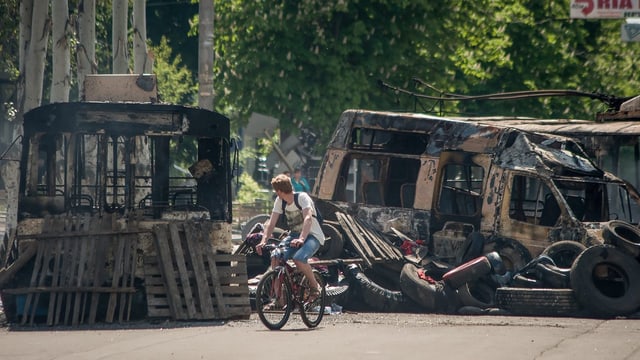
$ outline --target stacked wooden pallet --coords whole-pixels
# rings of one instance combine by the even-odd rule
[[[154,227],[155,243],[158,252],[157,257],[145,256],[145,288],[147,293],[148,317],[168,317],[178,320],[190,320],[248,318],[251,312],[249,297],[245,255],[215,254],[209,238],[211,231],[210,224],[194,222],[159,224]]]

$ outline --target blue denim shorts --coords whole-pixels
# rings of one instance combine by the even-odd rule
[[[313,235],[309,235],[301,247],[297,248],[290,247],[290,242],[294,239],[298,238],[299,234],[295,233],[292,233],[280,242],[280,245],[284,245],[284,248],[278,248],[272,251],[271,256],[286,260],[291,259],[305,263],[307,263],[309,258],[315,254],[320,247],[320,243]]]

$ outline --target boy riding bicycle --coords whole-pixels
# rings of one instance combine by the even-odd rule
[[[280,215],[284,212],[290,232],[286,238],[282,240],[280,244],[285,246],[275,249],[271,254],[271,268],[275,268],[281,260],[293,259],[297,268],[309,281],[311,287],[310,302],[320,295],[319,285],[314,277],[312,268],[308,263],[308,259],[316,253],[325,240],[321,227],[316,217],[313,201],[307,193],[297,193],[298,200],[296,205],[291,180],[287,175],[281,174],[272,179],[271,184],[277,196],[271,215],[261,240],[256,246],[257,253],[262,256],[262,249],[271,236]]]

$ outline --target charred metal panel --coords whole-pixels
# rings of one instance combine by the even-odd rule
[[[421,166],[416,185],[416,196],[414,204],[414,208],[417,209],[429,210],[433,201],[433,194],[438,168],[438,158],[422,157],[421,160]]]
[[[315,187],[317,190],[317,194],[314,194],[319,198],[328,200],[332,199],[338,183],[338,178],[342,164],[346,155],[346,151],[342,150],[332,150],[334,149],[328,151],[323,162],[322,167],[319,172],[317,184],[320,185]]]

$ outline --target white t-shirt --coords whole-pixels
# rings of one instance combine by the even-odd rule
[[[313,216],[310,230],[310,234],[314,236],[322,246],[324,244],[325,238],[320,225],[316,218],[315,208],[313,205],[313,201],[307,193],[302,192],[298,193],[298,203],[302,209],[310,208]],[[290,224],[289,230],[293,232],[301,232],[303,219],[302,214],[302,210],[297,207],[294,200],[291,204],[287,204],[285,208],[287,219]],[[283,215],[282,206],[283,200],[279,197],[277,197],[272,211],[279,214]]]

